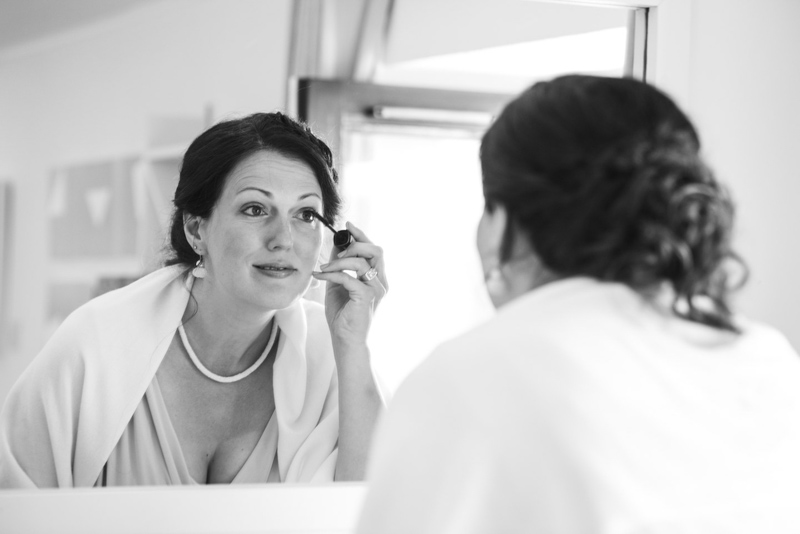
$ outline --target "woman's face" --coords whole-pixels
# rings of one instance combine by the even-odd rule
[[[322,192],[314,173],[307,164],[270,151],[259,151],[242,160],[230,173],[211,216],[201,221],[198,230],[206,252],[205,261],[208,275],[204,282],[220,298],[239,309],[246,305],[257,310],[284,309],[305,293],[310,283],[312,271],[319,257],[322,240],[322,227],[309,211],[323,212]]]

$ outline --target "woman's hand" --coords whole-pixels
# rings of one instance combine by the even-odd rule
[[[373,313],[388,289],[382,249],[372,243],[362,231],[348,222],[346,226],[355,240],[344,250],[333,247],[329,262],[321,266],[321,272],[314,272],[313,277],[327,282],[325,309],[331,333],[339,384],[339,430],[338,451],[335,481],[364,480],[372,433],[379,414],[384,404],[371,369],[370,354],[366,342]],[[352,276],[345,271],[355,272],[356,276]]]
[[[343,250],[333,246],[328,264],[321,265],[321,272],[314,272],[313,277],[328,282],[325,303],[326,314],[335,346],[339,344],[346,346],[365,346],[372,316],[377,306],[388,290],[388,286],[382,249],[371,242],[363,232],[348,221],[346,228],[353,234],[354,242]],[[352,276],[343,271],[355,272],[357,276]]]

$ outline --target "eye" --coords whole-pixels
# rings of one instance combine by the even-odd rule
[[[305,222],[310,223],[315,222],[317,218],[317,214],[315,210],[309,209],[305,209],[300,212],[300,219]]]
[[[266,214],[266,213],[262,206],[256,205],[250,205],[243,208],[242,212],[249,216],[258,217]]]

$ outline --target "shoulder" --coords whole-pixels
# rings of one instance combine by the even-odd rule
[[[613,324],[626,319],[606,317],[611,314],[626,314],[625,306],[634,306],[636,299],[617,288],[587,280],[570,280],[534,291],[500,309],[490,320],[440,345],[403,381],[390,405],[391,420],[404,422],[407,431],[427,420],[436,433],[441,429],[441,421],[448,421],[447,433],[469,433],[480,427],[484,439],[502,439],[517,420],[535,421],[544,428],[558,424],[555,406],[570,403],[570,395],[589,389],[597,374],[593,365],[584,364],[597,354],[594,344],[605,333],[619,327]],[[624,309],[612,313],[616,306]]]
[[[75,336],[83,340],[100,339],[107,339],[116,332],[127,337],[132,335],[131,324],[148,325],[183,312],[189,293],[185,283],[185,269],[180,266],[171,266],[159,269],[144,276],[126,286],[106,293],[94,298],[72,312],[58,329],[62,335]]]
[[[189,294],[183,289],[182,268],[166,267],[149,274],[124,287],[96,297],[73,311],[56,330],[29,367],[34,373],[63,373],[65,368],[76,369],[85,365],[86,358],[95,355],[99,357],[112,357],[101,348],[107,346],[116,348],[127,340],[147,338],[150,334],[145,325],[156,324],[162,319],[173,316],[179,317],[186,299],[180,293]],[[140,324],[142,329],[132,329],[131,324]],[[181,289],[176,291],[178,284]]]
[[[495,366],[501,360],[525,354],[525,358],[535,358],[540,355],[569,350],[572,345],[581,344],[596,334],[603,334],[618,326],[626,312],[621,308],[636,306],[636,299],[621,289],[589,279],[570,279],[553,283],[530,292],[500,308],[492,318],[458,336],[439,345],[422,366],[441,372],[454,368],[471,370],[479,376],[483,374],[487,365]],[[627,302],[621,304],[614,299]]]
[[[736,321],[743,332],[738,336],[738,342],[748,350],[761,355],[764,360],[783,361],[787,362],[794,366],[800,361],[798,354],[785,335],[778,329],[770,325],[741,316],[737,316]]]
[[[122,309],[129,311],[131,305],[147,303],[162,297],[165,289],[172,286],[185,287],[186,277],[186,270],[183,266],[173,265],[175,266],[164,267],[145,275],[124,287],[107,292],[91,300],[76,310],[75,315],[95,314],[102,316],[112,311]]]
[[[627,357],[633,345],[629,337],[637,334],[633,322],[641,320],[637,315],[643,305],[635,293],[624,288],[585,279],[560,282],[532,291],[502,308],[489,320],[458,336],[439,345],[407,379],[407,391],[416,391],[418,395],[438,396],[459,399],[458,404],[473,406],[475,415],[489,406],[512,405],[523,402],[531,403],[536,399],[561,399],[570,392],[587,390],[603,373],[603,356]],[[490,419],[494,417],[490,411],[485,416]]]

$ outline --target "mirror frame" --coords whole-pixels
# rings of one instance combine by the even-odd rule
[[[24,532],[28,534],[49,534],[56,532],[63,534],[189,534],[241,534],[257,532],[268,534],[312,534],[353,532],[366,491],[364,483],[338,482],[318,485],[299,484],[227,485],[164,487],[136,487],[16,490],[0,492],[0,514],[3,532]]]

